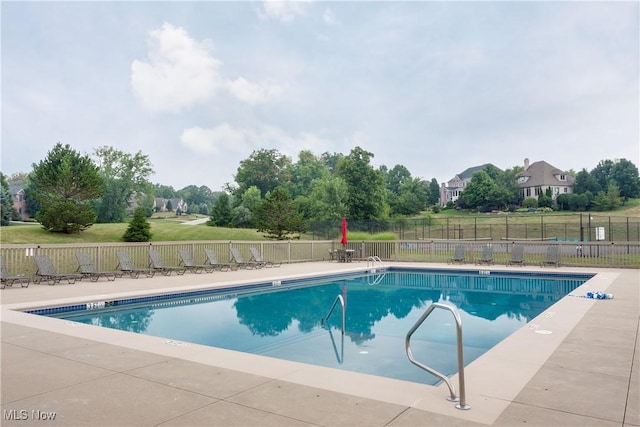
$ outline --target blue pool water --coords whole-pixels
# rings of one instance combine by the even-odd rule
[[[462,317],[465,365],[474,360],[591,277],[587,275],[548,275],[516,274],[482,271],[448,273],[442,270],[389,269],[375,274],[341,275],[320,279],[296,280],[248,285],[225,290],[211,290],[98,303],[30,311],[88,324],[312,364],[435,385],[439,381],[409,362],[405,352],[404,342],[406,334],[432,302],[442,302],[457,306]],[[457,372],[455,320],[447,310],[435,310],[412,337],[412,352],[418,360],[448,376]],[[339,294],[346,302],[345,336],[341,335],[341,311],[338,305],[326,323],[321,323]]]

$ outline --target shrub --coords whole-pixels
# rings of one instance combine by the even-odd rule
[[[123,240],[129,242],[150,242],[152,235],[150,231],[150,224],[147,220],[146,215],[146,209],[143,207],[137,207],[134,213],[134,216],[123,236]]]

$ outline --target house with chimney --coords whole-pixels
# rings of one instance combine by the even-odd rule
[[[524,170],[517,175],[516,181],[521,190],[521,194],[524,199],[533,197],[537,199],[541,194],[545,194],[547,189],[551,188],[552,198],[554,200],[561,194],[568,194],[572,193],[574,178],[567,173],[544,161],[538,161],[530,164],[529,159],[525,157],[524,162]]]

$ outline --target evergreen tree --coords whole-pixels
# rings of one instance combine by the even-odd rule
[[[0,197],[0,226],[8,226],[13,215],[13,200],[6,178],[4,174],[0,173],[0,182],[1,186]]]
[[[210,211],[210,218],[207,224],[211,226],[226,227],[231,226],[233,218],[233,212],[231,207],[229,195],[225,193],[221,193],[215,202]]]
[[[147,209],[143,207],[139,207],[135,209],[133,218],[123,236],[123,240],[127,242],[150,242],[152,235],[150,230],[151,226],[147,219],[146,215]]]
[[[265,199],[256,212],[254,220],[257,226],[259,232],[266,232],[265,237],[280,240],[284,240],[295,234],[304,232],[305,228],[303,220],[288,192],[283,187],[276,187]]]
[[[90,206],[89,202],[101,196],[103,192],[103,181],[98,172],[98,168],[88,156],[82,156],[68,145],[58,144],[49,152],[46,159],[37,164],[33,164],[33,170],[29,178],[38,191],[34,194],[41,206],[36,218],[44,229],[52,232],[75,233],[90,227],[96,221],[96,214]]]

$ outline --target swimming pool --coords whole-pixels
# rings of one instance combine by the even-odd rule
[[[593,276],[586,275],[507,273],[486,270],[462,271],[391,268],[371,274],[340,274],[321,279],[290,280],[237,286],[230,289],[207,290],[33,310],[28,312],[53,316],[84,323],[267,356],[417,382],[435,384],[438,380],[421,371],[409,362],[404,351],[404,337],[431,302],[449,302],[459,308],[463,322],[466,365]],[[450,313],[436,311],[414,335],[412,341],[414,356],[449,376],[456,372],[455,325]],[[346,330],[344,338],[340,332],[340,315],[337,309],[323,326],[321,321],[339,294],[346,300]]]

